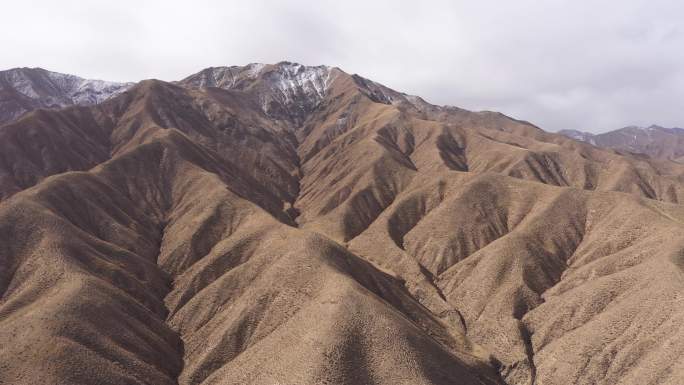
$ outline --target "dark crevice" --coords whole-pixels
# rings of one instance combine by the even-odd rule
[[[465,152],[465,146],[463,143],[459,143],[447,129],[437,139],[436,145],[439,152],[439,156],[447,167],[452,170],[467,172],[469,171],[468,161]]]
[[[301,142],[296,135],[293,135],[295,143],[293,152],[296,157],[296,170],[295,175],[297,179],[297,188],[295,196],[294,196],[286,209],[286,213],[291,219],[294,224],[298,227],[300,225],[297,219],[298,219],[301,214],[300,209],[295,206],[300,198],[302,193],[302,181],[304,177],[303,166],[303,160],[300,153]]]
[[[525,346],[525,352],[530,370],[530,385],[535,385],[536,383],[537,369],[534,360],[534,348],[531,339],[531,333],[526,325],[523,321],[519,320],[519,330]]]
[[[185,360],[185,348],[184,341],[180,333],[171,326],[168,323],[171,312],[166,302],[166,298],[174,289],[174,280],[172,276],[164,270],[164,269],[159,263],[159,258],[161,254],[161,250],[166,231],[167,222],[166,218],[160,225],[160,236],[158,240],[157,247],[158,253],[155,262],[167,281],[166,286],[167,291],[163,294],[162,301],[165,312],[165,318],[161,320],[174,334],[177,339],[177,343],[175,349],[179,357],[180,367],[173,379],[175,384],[179,384],[178,380],[184,368]]]

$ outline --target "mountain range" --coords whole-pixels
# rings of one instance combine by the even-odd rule
[[[457,107],[437,106],[337,68],[283,63],[208,68],[176,82],[153,80],[105,86],[37,86],[50,79],[77,77],[21,75],[28,81],[2,84],[0,140],[0,383],[15,384],[538,384],[628,384],[680,385],[684,376],[684,181],[684,164],[595,146],[495,112],[472,112]],[[13,70],[45,75],[44,70]]]

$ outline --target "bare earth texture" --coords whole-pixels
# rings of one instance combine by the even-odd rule
[[[0,129],[0,383],[11,384],[576,384],[681,385],[684,379],[684,210],[684,164],[616,153],[554,134],[497,113],[436,106],[332,67],[307,67],[285,62],[274,65],[210,68],[177,83],[148,80],[98,105],[31,112]]]

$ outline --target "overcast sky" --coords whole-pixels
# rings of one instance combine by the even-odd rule
[[[421,96],[434,104],[449,104],[475,110],[497,110],[517,118],[528,120],[547,130],[576,129],[599,132],[632,125],[684,126],[684,1],[669,0],[519,0],[323,1],[172,1],[119,0],[115,1],[23,1],[5,1],[0,24],[0,70],[15,67],[38,67],[92,78],[133,81],[149,78],[177,80],[206,67],[287,60],[309,65],[328,64],[369,78],[397,90]]]

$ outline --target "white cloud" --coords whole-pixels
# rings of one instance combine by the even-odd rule
[[[419,2],[378,0],[318,1],[146,1],[120,0],[116,2],[63,0],[59,2],[45,0],[3,3],[3,22],[0,26],[0,67],[37,66],[78,75],[113,80],[138,80],[151,77],[174,81],[208,66],[289,60],[309,64],[330,64],[370,78],[393,88],[422,96],[435,103],[456,105],[467,108],[499,110],[551,130],[567,128],[601,131],[632,124],[684,125],[680,102],[684,97],[684,32],[680,21],[684,15],[684,3],[672,0],[574,1],[565,0],[471,1],[426,0]]]

